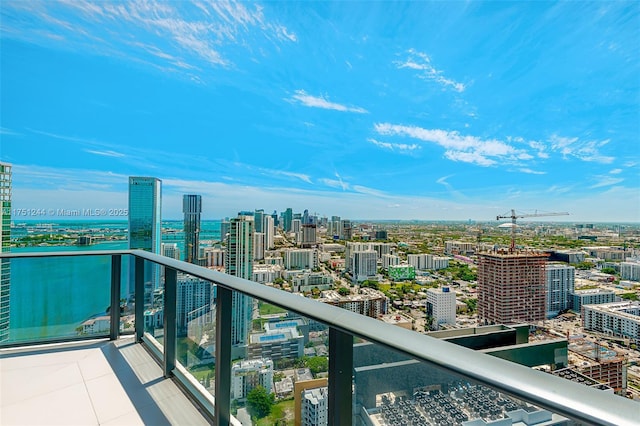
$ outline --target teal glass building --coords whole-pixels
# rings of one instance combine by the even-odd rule
[[[147,251],[157,254],[161,254],[161,180],[154,177],[129,177],[128,224],[128,233],[129,249],[138,249]],[[149,263],[145,264],[145,285],[150,291],[160,289],[160,268]],[[146,303],[150,303],[151,294],[148,294]],[[132,275],[129,282],[133,282]]]

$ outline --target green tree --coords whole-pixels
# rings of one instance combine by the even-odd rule
[[[621,298],[627,300],[635,301],[639,300],[638,294],[634,293],[625,293],[620,295]]]
[[[312,374],[316,375],[319,373],[328,371],[328,358],[321,356],[316,356],[312,357],[303,357],[304,365],[310,369]]]
[[[349,295],[350,293],[350,289],[345,287],[341,287],[338,289],[338,293],[343,296]]]
[[[259,419],[265,417],[270,414],[275,401],[275,395],[267,392],[265,388],[261,386],[258,386],[250,391],[247,396],[247,408],[252,417],[255,417]]]
[[[614,268],[610,267],[604,267],[606,268],[602,268],[601,272],[607,274],[611,275],[615,275],[616,274],[616,270]]]
[[[464,301],[467,306],[469,313],[471,313],[475,312],[477,305],[477,299],[473,298],[474,299],[468,299],[464,300]]]
[[[592,268],[593,268],[594,265],[590,262],[581,262],[574,265],[576,268],[577,269],[584,270],[588,270]]]
[[[375,289],[379,289],[379,285],[378,281],[370,280],[366,280],[362,282],[361,287],[367,287]]]

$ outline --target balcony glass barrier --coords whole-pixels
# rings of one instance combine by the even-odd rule
[[[9,274],[8,299],[6,297],[7,289],[3,287],[3,314],[9,313],[9,324],[8,335],[2,344],[12,344],[109,335],[110,323],[111,256],[88,256],[84,257],[26,258],[3,259],[3,271]]]
[[[164,344],[161,363],[166,377],[186,375],[193,398],[223,426],[234,422],[232,413],[241,416],[247,406],[246,393],[262,383],[276,406],[267,421],[273,424],[283,421],[326,418],[328,424],[460,424],[468,421],[474,424],[512,424],[543,419],[548,424],[637,424],[638,404],[624,398],[447,342],[410,331],[368,317],[259,284],[145,252],[124,250],[119,252],[78,253],[79,257],[30,258],[1,254],[3,260],[10,259],[12,273],[25,274],[39,283],[38,292],[60,291],[61,299],[39,308],[39,312],[55,312],[57,321],[35,321],[21,327],[34,333],[23,341],[45,341],[52,336],[72,338],[79,324],[126,299],[122,312],[131,312],[130,301],[134,301],[135,330],[138,341],[157,340]],[[113,278],[125,275],[110,260],[130,257],[127,286]],[[24,310],[29,296],[9,301],[12,309]],[[145,317],[155,309],[163,319],[150,324]],[[86,284],[77,286],[64,284],[71,279]],[[111,285],[119,285],[121,292],[109,292]],[[309,368],[310,378],[296,370]],[[61,331],[54,327],[63,325],[74,331]],[[251,366],[254,360],[265,360],[262,365]],[[234,336],[239,327],[247,333]],[[76,312],[75,303],[82,305],[81,312]],[[296,385],[305,381],[313,383],[301,387]],[[111,339],[119,334],[111,329]],[[293,384],[293,403],[289,393]],[[291,333],[278,332],[287,327]],[[300,358],[300,341],[304,344]]]
[[[165,295],[164,289],[165,281],[165,268],[144,259],[143,264],[143,281],[144,285],[143,290],[144,320],[144,331],[148,338],[153,338],[161,349],[164,341],[164,317]],[[132,283],[135,279],[135,270],[131,270]]]
[[[187,274],[178,272],[176,282],[176,361],[185,368],[188,373],[208,391],[212,394],[215,386],[215,346],[216,332],[215,309],[216,287],[212,282]]]
[[[236,298],[234,306],[245,306],[251,315],[244,315],[240,308],[234,312],[232,328],[242,326],[242,321],[248,321],[248,334],[239,338],[232,352],[230,391],[231,399],[231,414],[241,419],[256,415],[263,424],[290,424],[295,420],[301,420],[301,408],[304,395],[317,394],[326,399],[327,391],[329,363],[329,326],[295,312],[284,309],[256,298],[251,298],[234,291],[234,296],[241,296],[247,299]],[[268,395],[273,404],[269,412],[262,412],[251,406],[251,400],[264,391]]]

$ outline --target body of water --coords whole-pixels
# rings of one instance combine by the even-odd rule
[[[105,312],[110,302],[110,278],[111,256],[85,256],[75,257],[11,259],[10,320],[10,340],[16,342],[78,335],[76,329],[87,319]],[[87,230],[88,233],[121,233],[126,231],[127,222],[79,222],[45,223],[19,225],[13,229],[19,230],[16,236],[12,231],[12,239],[22,235],[29,235],[28,229],[37,229],[39,233],[55,233]],[[12,247],[11,252],[91,251],[127,249],[129,244],[126,240],[100,242],[87,246],[67,245],[61,246]],[[176,243],[184,255],[184,238],[181,221],[163,221],[163,228],[169,232],[163,234],[163,242]],[[201,241],[219,240],[220,228],[220,221],[202,221]],[[123,298],[129,294],[128,271],[128,260],[126,256],[123,260],[122,293]]]

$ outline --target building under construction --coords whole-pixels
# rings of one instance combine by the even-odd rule
[[[509,324],[534,323],[545,319],[546,265],[548,254],[539,252],[525,251],[508,252],[504,251],[480,253],[478,259],[478,299],[477,306],[479,325],[496,324]]]
[[[624,357],[616,352],[598,344],[581,338],[573,339],[569,339],[569,360],[570,368],[580,373],[612,388],[617,393],[622,393],[626,388],[626,378],[624,362]]]

